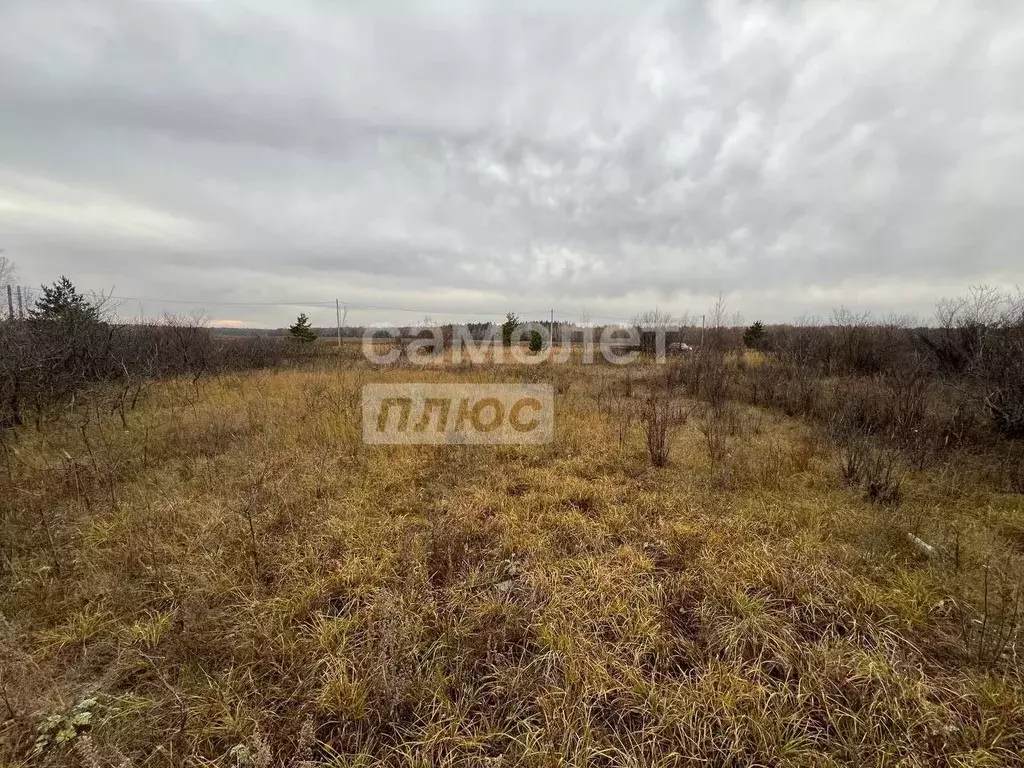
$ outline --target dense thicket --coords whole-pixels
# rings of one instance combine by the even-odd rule
[[[706,329],[707,343],[696,352],[676,362],[668,377],[692,395],[718,405],[730,399],[773,408],[822,423],[834,437],[842,439],[876,438],[891,447],[910,449],[921,461],[934,452],[961,446],[1024,437],[1024,298],[982,288],[973,290],[966,298],[941,302],[936,327],[920,328],[898,318],[879,322],[844,311],[835,312],[830,322],[766,327],[757,342],[765,353],[753,362],[747,356],[728,354],[743,347],[739,329],[720,327]]]
[[[122,324],[101,320],[99,314],[90,310],[52,313],[0,323],[0,424],[7,427],[38,419],[51,408],[68,405],[98,386],[121,390],[117,408],[131,408],[146,383],[165,376],[180,375],[196,378],[225,371],[248,370],[278,365],[297,350],[286,339],[246,338],[221,338],[195,321],[169,317],[159,324]]]

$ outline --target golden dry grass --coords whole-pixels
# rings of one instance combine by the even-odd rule
[[[346,766],[1005,765],[1022,761],[1024,708],[1015,634],[997,646],[992,639],[1015,594],[1012,530],[1024,530],[1020,499],[986,487],[983,472],[926,469],[907,474],[898,510],[874,507],[840,481],[839,454],[807,425],[761,410],[729,404],[721,414],[700,411],[673,433],[668,466],[651,467],[640,423],[617,416],[643,398],[650,368],[567,365],[371,369],[345,362],[314,370],[269,372],[203,382],[159,384],[123,427],[97,400],[37,432],[26,430],[8,443],[3,479],[0,657],[4,708],[0,757],[7,764],[251,765],[313,763]],[[552,380],[556,388],[556,440],[548,446],[364,446],[359,425],[359,389],[364,382]],[[910,530],[939,549],[927,560],[905,539]],[[707,434],[712,422],[721,439],[712,463]]]

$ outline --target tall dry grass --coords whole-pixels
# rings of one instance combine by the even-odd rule
[[[978,465],[903,467],[899,504],[875,504],[841,478],[842,453],[816,425],[770,410],[727,402],[667,431],[664,466],[652,467],[642,405],[663,382],[634,367],[568,365],[369,368],[328,362],[315,369],[154,384],[123,423],[101,398],[80,404],[57,422],[6,439],[0,483],[0,655],[1,759],[7,764],[542,766],[816,765],[1009,765],[1024,752],[1024,711],[1018,645],[1018,549],[1024,526],[1019,496],[1004,493]],[[548,446],[365,446],[360,442],[358,389],[368,381],[546,381],[556,385],[556,440]],[[696,407],[678,388],[667,395],[673,408]],[[906,538],[909,532],[935,549],[927,557]]]

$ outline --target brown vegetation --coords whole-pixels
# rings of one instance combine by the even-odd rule
[[[671,365],[554,365],[368,366],[351,350],[326,350],[285,369],[238,371],[223,363],[197,371],[161,364],[126,383],[111,373],[37,403],[22,396],[21,425],[5,429],[0,477],[0,763],[16,765],[643,765],[1002,765],[1019,763],[1024,752],[1024,687],[1019,656],[1024,536],[1024,458],[1015,428],[1013,365],[1020,334],[1003,313],[980,334],[872,326],[841,316],[828,327],[769,328],[766,353],[739,354],[728,331]],[[365,446],[359,434],[359,387],[370,381],[519,381],[551,381],[556,391],[556,442],[545,446]],[[170,343],[178,329],[146,330]]]

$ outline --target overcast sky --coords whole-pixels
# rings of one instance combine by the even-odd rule
[[[37,284],[67,273],[80,287],[142,298],[146,315],[202,309],[214,320],[261,326],[284,326],[301,306],[241,306],[249,302],[330,302],[306,308],[316,325],[334,323],[334,297],[350,304],[349,323],[497,318],[509,309],[623,318],[650,307],[700,314],[721,290],[744,319],[785,320],[838,307],[929,316],[935,298],[963,293],[970,284],[1024,285],[1024,2],[638,2],[552,1],[329,2],[198,0],[151,2],[4,0],[0,5],[0,247],[18,263],[21,282]],[[120,311],[138,315],[140,303],[130,299]],[[418,310],[411,312],[362,308],[359,304]]]

